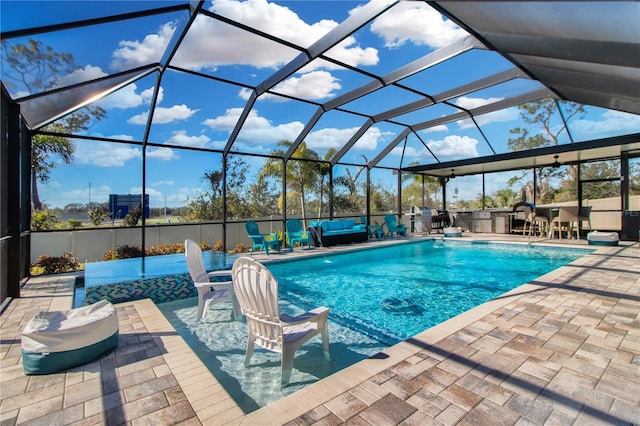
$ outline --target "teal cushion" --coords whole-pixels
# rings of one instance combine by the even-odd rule
[[[327,231],[333,231],[345,229],[344,228],[342,221],[338,220],[334,221],[329,221],[327,228]]]
[[[342,220],[342,228],[344,229],[351,228],[355,227],[356,224],[354,219],[346,219]]]

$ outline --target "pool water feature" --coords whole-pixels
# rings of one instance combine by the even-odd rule
[[[195,297],[197,293],[188,272],[184,253],[154,256],[98,262],[85,263],[84,290],[84,298],[81,303],[88,305],[105,299],[113,303],[120,303],[128,301],[149,298],[156,303],[160,303],[182,299]],[[208,271],[230,269],[237,256],[217,251],[207,251],[202,253],[205,267]]]
[[[246,345],[246,323],[233,320],[231,307],[224,304],[209,309],[205,323],[196,320],[196,298],[160,304],[159,308],[244,411],[248,413],[277,400],[361,360],[377,354],[388,347],[585,255],[594,250],[491,243],[431,240],[286,261],[269,262],[268,267],[279,280],[281,311],[294,315],[321,305],[330,307],[329,328],[332,362],[325,362],[319,337],[314,338],[297,351],[290,385],[280,388],[280,355],[257,348],[247,369],[243,365]]]

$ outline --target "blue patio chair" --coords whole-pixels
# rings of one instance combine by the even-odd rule
[[[264,249],[265,253],[269,256],[269,249],[274,248],[280,253],[280,242],[277,234],[261,234],[257,223],[253,221],[247,221],[245,225],[249,237],[252,241],[251,253],[252,255],[254,250],[262,251]]]
[[[375,236],[378,239],[383,239],[384,237],[384,232],[383,225],[381,225],[376,222],[375,224],[367,226],[368,234],[369,239],[370,239]],[[360,217],[360,223],[362,224],[367,225],[367,221],[365,216],[363,215],[361,216]]]
[[[389,236],[392,237],[394,233],[398,236],[401,235],[406,236],[406,224],[398,223],[394,214],[387,214],[384,218],[386,225],[388,229]]]
[[[306,231],[303,227],[302,221],[298,219],[291,219],[286,222],[286,235],[290,249],[293,250],[295,244],[298,243],[303,247],[306,245],[311,249],[311,236],[310,232]]]

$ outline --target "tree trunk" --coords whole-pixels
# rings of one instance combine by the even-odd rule
[[[34,211],[38,211],[42,210],[42,204],[39,197],[37,182],[37,177],[35,172],[32,168],[31,179],[31,194],[32,206]]]
[[[301,210],[303,226],[306,230],[306,221],[305,206],[305,202],[304,191],[302,188],[300,192],[301,202]]]
[[[321,216],[322,209],[323,205],[324,187],[324,177],[322,177],[320,185],[320,195],[319,199],[318,216],[318,220],[320,220]]]

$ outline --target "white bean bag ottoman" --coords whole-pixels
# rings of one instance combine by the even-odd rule
[[[619,237],[617,232],[606,232],[592,231],[587,234],[588,245],[613,246],[617,246],[619,241]]]
[[[40,312],[29,321],[23,332],[21,341],[23,369],[26,375],[39,374],[49,374],[68,369],[88,363],[100,358],[108,353],[118,345],[119,325],[115,307],[105,299],[95,304],[65,311]]]
[[[461,237],[462,235],[462,231],[461,227],[445,227],[443,231],[445,237]]]

